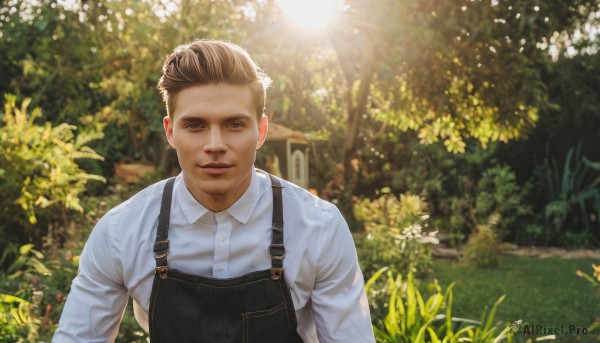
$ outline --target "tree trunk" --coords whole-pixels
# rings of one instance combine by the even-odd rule
[[[370,91],[370,87],[374,77],[374,64],[373,60],[374,52],[374,44],[370,43],[367,47],[367,51],[361,64],[361,69],[359,83],[359,88],[356,97],[355,106],[349,107],[344,145],[344,152],[345,182],[354,189],[354,175],[356,171],[352,161],[357,158],[359,129],[361,120],[363,116],[367,112],[368,98]]]
[[[343,43],[335,42],[333,44],[335,50],[346,80],[344,100],[344,110],[347,123],[346,127],[343,151],[344,181],[344,189],[343,196],[339,204],[340,210],[344,215],[350,227],[353,231],[359,228],[353,213],[353,198],[355,186],[356,175],[355,165],[353,162],[358,156],[358,146],[359,130],[362,117],[367,111],[369,93],[374,76],[374,58],[375,44],[373,40],[369,40],[362,52],[362,59],[360,63],[358,74],[358,81],[354,78],[357,73],[353,73],[347,66]],[[359,82],[358,90],[356,94],[351,93],[355,82]]]

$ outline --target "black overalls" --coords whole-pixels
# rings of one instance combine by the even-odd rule
[[[295,312],[290,293],[283,276],[283,261],[285,253],[283,242],[283,215],[281,182],[269,174],[273,191],[272,239],[270,250],[272,265],[270,269],[254,272],[234,278],[218,279],[193,275],[169,268],[167,258],[169,250],[168,231],[174,178],[167,181],[163,194],[154,251],[156,269],[150,302],[149,315],[150,341],[154,343],[216,342],[265,343],[303,342],[297,332]]]

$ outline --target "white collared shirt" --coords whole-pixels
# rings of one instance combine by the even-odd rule
[[[374,342],[372,327],[362,274],[357,259],[356,250],[347,224],[335,206],[282,179],[283,190],[284,240],[286,251],[284,262],[285,280],[290,290],[298,323],[298,333],[305,342]],[[114,342],[129,295],[133,300],[136,319],[144,329],[148,330],[148,312],[155,267],[153,247],[164,184],[164,180],[145,189],[109,212],[97,223],[86,244],[81,256],[78,276],[74,279],[53,342]],[[214,213],[199,204],[187,189],[181,174],[175,179],[169,233],[170,247],[167,261],[170,267],[187,273],[216,278],[230,278],[270,268],[271,264],[268,248],[271,242],[272,206],[272,191],[268,176],[253,171],[250,186],[240,199],[225,211]]]

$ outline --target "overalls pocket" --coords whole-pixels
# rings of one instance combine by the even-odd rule
[[[242,313],[243,323],[243,343],[278,343],[289,341],[290,323],[286,310],[287,308],[284,302],[270,309],[259,311]]]

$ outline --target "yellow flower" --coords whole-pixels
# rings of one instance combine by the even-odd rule
[[[594,270],[594,274],[593,274],[596,279],[600,282],[600,266],[592,265],[592,267]]]

